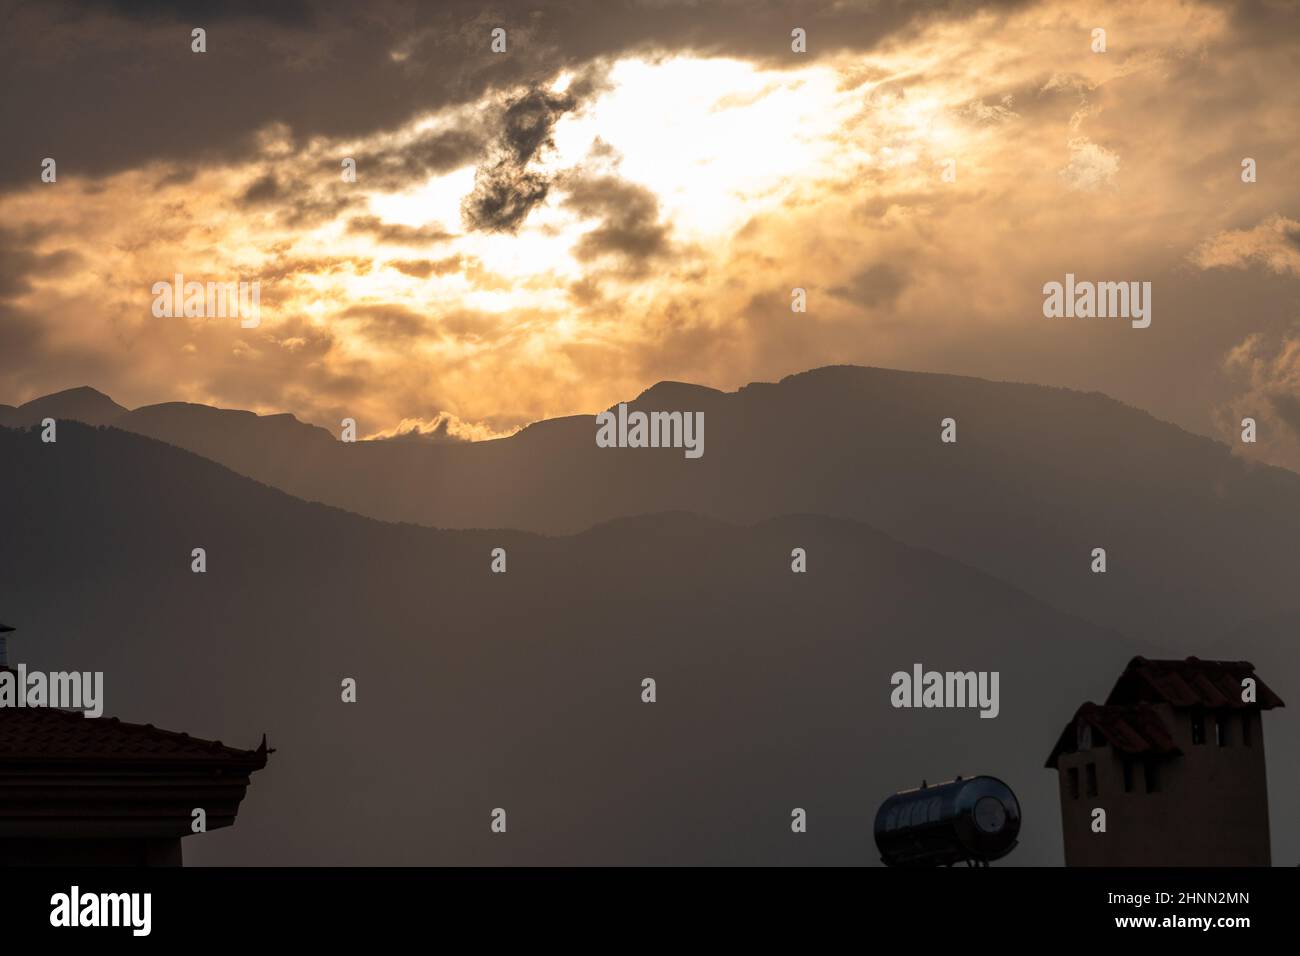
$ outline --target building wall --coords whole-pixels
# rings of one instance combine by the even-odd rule
[[[1132,790],[1125,792],[1124,756],[1108,745],[1059,756],[1058,770],[1066,864],[1072,866],[1111,866],[1270,865],[1270,854],[1263,730],[1260,711],[1227,713],[1228,746],[1219,746],[1216,737],[1216,713],[1205,713],[1205,743],[1193,744],[1193,714],[1161,704],[1156,707],[1183,754],[1157,761],[1158,792],[1147,792],[1143,763],[1132,761]],[[1092,812],[1097,806],[1106,810],[1106,833],[1092,833]],[[1243,745],[1242,716],[1251,721],[1251,746]],[[1088,795],[1088,765],[1095,767],[1097,794]],[[1079,796],[1071,796],[1070,770],[1078,773]]]

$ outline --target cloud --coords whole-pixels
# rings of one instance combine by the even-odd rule
[[[19,297],[32,291],[31,277],[51,278],[66,274],[81,266],[85,260],[75,249],[59,249],[46,253],[32,251],[31,246],[40,241],[45,231],[37,228],[11,229],[0,227],[0,299]]]
[[[358,216],[351,219],[348,224],[348,232],[369,235],[382,242],[403,245],[421,246],[444,242],[453,238],[453,234],[446,232],[439,224],[431,223],[417,227],[394,223],[387,223],[375,216]]]
[[[443,275],[455,272],[461,268],[463,261],[462,256],[455,255],[439,260],[392,260],[387,263],[388,266],[406,275],[418,278],[427,278],[432,275]]]
[[[535,206],[544,201],[550,189],[549,179],[541,173],[527,171],[515,163],[505,159],[499,159],[490,165],[480,167],[476,174],[473,192],[466,198],[462,207],[462,217],[467,227],[472,230],[494,232],[515,232]]]
[[[464,342],[498,343],[510,333],[509,319],[501,316],[468,309],[458,309],[441,314],[437,318],[437,325],[440,331]]]
[[[283,198],[283,190],[274,174],[267,173],[256,180],[246,188],[240,198],[243,203],[253,205],[277,201]]]
[[[74,0],[71,6],[88,12],[110,12],[116,16],[137,21],[154,21],[162,19],[184,24],[202,22],[226,22],[234,20],[265,21],[288,25],[309,26],[314,22],[312,4],[304,0],[284,0],[271,4],[258,0]]]
[[[550,188],[551,178],[527,167],[545,148],[554,146],[552,134],[556,120],[577,105],[576,97],[535,88],[507,102],[500,131],[491,149],[489,159],[477,168],[473,190],[462,203],[462,215],[468,229],[491,232],[515,232],[534,207],[545,200]]]
[[[212,164],[248,156],[257,132],[273,122],[287,122],[293,140],[364,138],[437,110],[473,102],[486,94],[538,83],[562,68],[578,69],[625,54],[664,51],[750,58],[781,66],[794,65],[789,51],[790,9],[780,0],[730,0],[705,5],[691,0],[581,0],[529,8],[511,4],[491,12],[477,0],[449,0],[433,5],[391,0],[265,3],[254,0],[169,4],[158,0],[55,0],[10,11],[0,38],[0,61],[38,95],[0,97],[0,127],[7,131],[7,148],[0,152],[0,189],[38,181],[33,156],[53,155],[70,174],[100,176],[158,161]],[[920,23],[969,17],[990,6],[1014,8],[1019,0],[877,0],[871,3],[810,0],[798,12],[811,40],[805,62],[849,50],[866,50]],[[500,21],[514,38],[509,55],[493,55],[489,50],[490,29]],[[210,23],[207,54],[192,54],[186,24]],[[401,164],[378,173],[401,175]]]
[[[1273,215],[1250,229],[1222,231],[1201,243],[1191,254],[1191,261],[1201,269],[1229,268],[1244,269],[1254,265],[1262,265],[1275,274],[1300,275],[1300,222],[1281,215]]]
[[[1117,153],[1085,138],[1072,138],[1069,143],[1070,159],[1068,165],[1060,170],[1060,175],[1072,189],[1089,191],[1113,184],[1119,168],[1120,158]]]
[[[1244,366],[1225,375],[1224,351],[1260,332],[1266,371],[1294,307],[1296,185],[1282,173],[1300,162],[1290,119],[1300,106],[1293,34],[1250,26],[1240,7],[1159,1],[1104,6],[1113,48],[1103,57],[1087,51],[1091,17],[1064,0],[1019,5],[812,0],[808,4],[592,0],[487,10],[466,0],[425,7],[379,0],[360,7],[323,0],[311,25],[249,14],[211,21],[208,55],[194,55],[169,17],[123,17],[113,5],[20,5],[0,35],[7,70],[42,95],[3,97],[0,120],[13,134],[0,165],[16,174],[0,203],[11,241],[0,261],[0,285],[10,297],[0,333],[0,397],[90,382],[132,405],[177,398],[283,412],[334,426],[345,413],[374,430],[433,409],[501,429],[539,417],[602,409],[662,378],[730,387],[819,365],[850,361],[1102,389],[1194,430],[1213,432],[1212,409],[1254,388]],[[1153,279],[1160,303],[1149,335],[1093,323],[1043,323],[1039,289],[1068,272],[1090,278]],[[153,320],[147,290],[179,269],[192,277],[264,278],[261,329],[219,321]],[[1290,413],[1286,374],[1272,370],[1249,404],[1285,419]],[[487,35],[497,16],[510,32],[510,53],[491,55]],[[808,56],[789,52],[790,16],[809,33]],[[1260,158],[1260,184],[1239,182],[1244,152]],[[39,184],[39,156],[58,157],[59,183]],[[809,289],[809,313],[791,315],[791,287]],[[358,182],[341,182],[341,158],[357,159]],[[943,158],[957,159],[957,181],[939,179]]]
[[[266,171],[250,182],[237,197],[238,204],[251,211],[270,209],[276,214],[278,224],[291,229],[316,226],[329,221],[361,202],[359,195],[328,174],[322,175],[319,171],[299,169],[284,172]]]
[[[388,191],[397,191],[426,180],[431,176],[442,174],[471,163],[484,151],[489,137],[482,128],[454,128],[429,131],[406,143],[385,147],[357,156],[358,179],[368,188],[377,188]]]
[[[1006,122],[1018,118],[1019,114],[1012,108],[1014,98],[1012,94],[1007,94],[1002,97],[1001,102],[990,104],[986,103],[981,100],[973,100],[963,108],[964,113],[979,122],[991,124]]]
[[[907,285],[904,276],[898,269],[886,263],[874,263],[853,276],[849,283],[835,286],[829,291],[858,305],[870,308],[880,305],[891,305]]]
[[[329,256],[291,256],[281,254],[266,261],[250,278],[273,284],[323,276],[342,274],[363,275],[369,272],[373,265],[373,260],[367,257]]]
[[[485,424],[465,422],[449,412],[441,412],[431,419],[415,418],[405,418],[395,426],[367,436],[367,440],[417,442],[436,445],[451,444],[505,437],[518,429],[508,429],[500,433]]]
[[[388,345],[403,346],[411,341],[436,335],[436,330],[425,317],[405,306],[389,303],[350,306],[342,311],[341,318],[348,320],[356,320],[362,335],[373,342]]]
[[[1300,325],[1277,335],[1252,333],[1228,351],[1223,360],[1224,371],[1243,389],[1219,410],[1220,428],[1235,448],[1241,450],[1237,438],[1242,418],[1251,416],[1258,424],[1257,442],[1265,456],[1300,471]]]
[[[671,224],[660,219],[660,202],[650,189],[614,176],[579,174],[563,178],[562,183],[567,194],[562,205],[584,219],[597,218],[601,220],[597,226],[583,234],[574,248],[574,255],[582,263],[610,256],[622,263],[625,274],[635,277],[644,274],[651,260],[672,254],[670,239]]]

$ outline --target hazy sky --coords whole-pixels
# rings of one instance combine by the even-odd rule
[[[600,410],[665,378],[729,388],[835,362],[977,375],[1103,391],[1199,432],[1234,439],[1243,414],[1260,420],[1260,444],[1248,454],[1300,469],[1300,219],[1295,119],[1300,113],[1300,11],[1285,3],[696,2],[589,0],[541,4],[122,3],[3,5],[0,183],[0,402],[15,404],[57,389],[89,383],[129,406],[178,399],[296,415],[334,430],[349,415],[366,435],[438,423],[460,437],[489,437],[542,417]],[[1042,286],[1069,273],[1083,280],[1152,282],[1152,327],[1138,330],[1122,319],[1044,319]],[[261,281],[261,325],[248,330],[231,318],[154,318],[152,285],[178,273],[202,281]],[[791,313],[793,287],[807,289],[807,313]],[[790,51],[793,28],[807,30],[807,54]],[[191,53],[192,28],[206,29],[207,53]],[[1242,158],[1257,161],[1258,182],[1242,183]],[[493,28],[506,29],[507,53],[490,51]],[[57,160],[57,183],[40,181],[45,157]],[[356,159],[357,182],[343,181],[341,161]],[[1093,29],[1106,30],[1106,53],[1093,52]]]

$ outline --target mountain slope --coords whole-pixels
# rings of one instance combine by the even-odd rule
[[[62,420],[72,420],[94,425],[111,424],[128,411],[103,393],[89,387],[81,386],[50,394],[16,407],[0,406],[0,425],[11,427],[37,425],[46,417]]]
[[[1012,783],[1024,802],[1026,823],[1013,863],[1060,862],[1055,776],[1040,765],[1075,704],[1103,693],[1131,654],[1149,650],[1054,610],[991,577],[855,523],[813,516],[780,517],[745,527],[680,513],[622,519],[561,539],[509,531],[446,531],[381,523],[287,496],[171,446],[113,429],[92,429],[69,423],[50,446],[33,431],[0,430],[0,597],[15,659],[37,667],[103,670],[108,714],[239,743],[267,732],[278,753],[256,779],[235,828],[187,840],[187,860],[203,863],[875,863],[870,824],[877,804],[891,791],[958,774],[995,773]],[[901,710],[889,706],[890,674],[918,662],[938,670],[999,670],[1001,714],[985,720],[972,710]],[[796,838],[788,828],[793,807],[809,811],[809,832]],[[489,833],[489,813],[507,808],[508,835]],[[494,547],[508,550],[507,574],[488,571]],[[789,570],[794,546],[808,550],[808,573]],[[358,681],[357,703],[339,701],[344,676]],[[206,548],[207,574],[189,570],[193,547]],[[657,680],[657,703],[640,702],[645,677]]]
[[[173,402],[145,406],[126,413],[114,423],[117,427],[183,448],[278,487],[294,486],[303,467],[326,468],[338,442],[324,429],[302,423],[290,414],[260,416],[248,411],[220,409],[198,404]]]
[[[442,527],[512,527],[548,533],[571,533],[612,518],[662,510],[685,510],[746,523],[785,513],[817,513],[866,522],[904,540],[982,568],[1073,614],[1158,641],[1173,655],[1203,652],[1209,643],[1257,616],[1300,611],[1300,595],[1292,585],[1300,562],[1300,475],[1243,461],[1228,449],[1096,393],[870,368],[829,367],[728,393],[679,383],[660,383],[631,404],[633,408],[705,412],[705,453],[690,461],[677,449],[597,449],[593,417],[576,416],[537,423],[507,439],[479,443],[331,442],[320,428],[227,412],[214,417],[191,406],[164,428],[145,408],[126,416],[120,424],[183,446],[291,493],[374,517]],[[957,420],[957,444],[940,443],[940,421]],[[1107,551],[1107,574],[1090,572],[1095,547]]]

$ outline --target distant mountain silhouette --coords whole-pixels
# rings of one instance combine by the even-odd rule
[[[222,740],[245,740],[266,731],[279,753],[246,800],[238,827],[190,840],[187,857],[196,863],[876,863],[870,827],[876,807],[891,791],[958,774],[995,773],[1020,794],[1026,822],[1013,864],[1061,861],[1056,779],[1041,763],[1075,704],[1101,693],[1131,654],[1153,650],[1057,611],[998,579],[855,522],[816,516],[778,516],[746,527],[679,512],[624,518],[563,538],[512,531],[446,531],[376,521],[291,497],[190,453],[141,436],[68,422],[49,445],[35,431],[0,429],[0,606],[12,625],[11,658],[45,669],[104,670],[108,711]],[[889,706],[890,675],[917,662],[938,670],[1000,670],[1001,715],[989,721],[972,710],[901,710]],[[1270,739],[1270,767],[1284,766],[1296,743]],[[565,423],[549,423],[500,448],[526,447]],[[490,574],[490,551],[507,549],[508,573]],[[507,809],[507,835],[489,833],[490,812]],[[790,573],[793,547],[807,549],[808,573]],[[808,834],[789,832],[795,806],[808,812]],[[357,679],[358,702],[341,703],[340,681]],[[206,548],[207,574],[189,570],[194,547]],[[657,680],[657,703],[640,702],[644,677]],[[719,460],[730,442],[718,429]]]
[[[1300,611],[1295,575],[1300,565],[1300,474],[1243,461],[1223,446],[1096,393],[951,376],[838,365],[730,392],[679,383],[660,382],[630,404],[636,409],[705,411],[705,454],[688,461],[678,449],[597,449],[592,415],[541,421],[506,439],[476,443],[372,442],[345,444],[288,416],[261,417],[188,405],[153,406],[123,415],[115,424],[191,450],[298,496],[373,517],[448,528],[509,527],[546,533],[571,533],[620,516],[679,509],[746,524],[784,513],[815,513],[867,522],[903,540],[984,569],[1062,609],[1136,636],[1153,636],[1176,653],[1196,653],[1250,619]],[[1098,546],[1107,550],[1108,573],[1091,574],[1091,553]],[[957,419],[958,443],[940,443],[940,421]]]
[[[29,426],[38,424],[46,417],[62,420],[73,420],[93,425],[105,425],[115,423],[128,410],[94,388],[82,386],[65,390],[42,397],[17,407],[0,406],[0,425],[10,427]]]
[[[337,451],[338,441],[323,429],[305,424],[288,414],[261,416],[245,411],[219,409],[192,403],[164,403],[142,407],[125,414],[115,423],[117,427],[183,448],[278,487],[288,488],[294,484],[301,469],[308,462],[317,462],[316,467],[329,468],[329,456]]]

